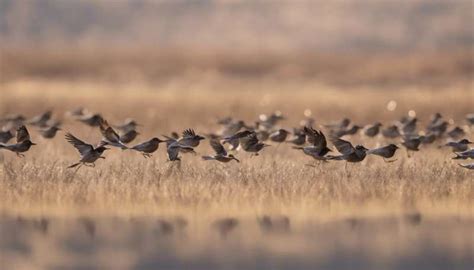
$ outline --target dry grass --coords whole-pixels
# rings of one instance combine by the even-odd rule
[[[387,268],[398,269],[423,265],[426,269],[435,266],[432,259],[443,254],[444,260],[434,260],[448,267],[467,265],[473,240],[462,236],[472,234],[472,207],[474,200],[472,173],[457,166],[448,150],[438,149],[437,145],[425,147],[410,160],[400,151],[397,162],[388,164],[375,157],[369,157],[361,164],[353,164],[346,173],[342,163],[332,162],[314,168],[303,165],[313,161],[285,145],[269,147],[258,157],[250,157],[244,153],[237,153],[242,163],[225,165],[202,161],[199,156],[185,155],[180,167],[166,161],[165,151],[161,148],[150,161],[135,152],[115,150],[106,153],[107,159],[98,161],[96,169],[83,168],[76,173],[65,168],[77,160],[77,153],[60,135],[52,141],[44,140],[32,129],[32,137],[39,145],[26,154],[26,158],[20,159],[10,153],[4,153],[0,170],[0,211],[4,213],[3,225],[15,235],[2,240],[8,264],[27,269],[33,267],[48,268],[68,265],[97,268],[116,268],[118,263],[124,268],[142,267],[183,268],[270,268],[290,269],[295,266],[310,268],[316,265],[325,268],[343,268],[356,262],[354,268],[367,269]],[[119,84],[91,81],[53,81],[32,79],[2,83],[1,113],[18,112],[31,116],[48,108],[54,109],[56,117],[62,118],[65,111],[80,105],[102,112],[111,122],[118,122],[127,117],[136,118],[143,126],[139,140],[191,127],[204,134],[216,130],[216,118],[231,115],[251,122],[260,113],[268,113],[278,109],[289,116],[282,126],[293,127],[302,118],[304,109],[311,109],[318,125],[349,115],[356,123],[365,124],[380,120],[387,124],[413,108],[421,119],[421,125],[426,124],[430,114],[439,111],[457,123],[462,123],[463,116],[473,109],[473,90],[470,81],[454,81],[448,86],[405,86],[395,91],[377,90],[370,86],[344,88],[329,86],[309,79],[285,80],[270,78],[246,81],[223,78],[209,72],[204,76],[194,77],[157,84],[138,82]],[[291,233],[268,235],[256,227],[255,218],[264,215],[285,215],[291,219]],[[176,231],[170,235],[159,233],[156,217],[168,219],[179,216],[190,222],[184,236]],[[231,236],[225,237],[214,232],[211,222],[226,217],[236,217],[240,224]],[[99,132],[65,119],[65,129],[88,141],[99,141]],[[89,240],[77,218],[83,216],[93,218],[98,238]],[[372,147],[387,142],[381,138],[371,139],[357,136],[350,139]],[[21,264],[22,252],[10,247],[23,244],[33,250],[26,261]],[[80,243],[83,247],[97,251],[95,257],[85,264],[83,258],[92,258],[72,243]],[[50,226],[45,233],[35,218],[46,217]],[[196,149],[199,154],[210,153],[210,148],[206,141]],[[388,100],[397,100],[398,106],[394,112],[386,111]],[[422,219],[414,224],[405,213],[418,213]],[[119,261],[110,260],[110,254],[118,252],[123,255]],[[56,257],[47,256],[40,251],[46,248],[53,250]],[[17,221],[16,215],[28,217],[26,221]]]

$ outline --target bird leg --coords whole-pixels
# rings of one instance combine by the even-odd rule
[[[17,156],[21,158],[25,157],[25,155],[20,153],[16,152]]]
[[[149,158],[153,155],[146,153],[142,153],[142,154],[144,157],[145,158]]]

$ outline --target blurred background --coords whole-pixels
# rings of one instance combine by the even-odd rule
[[[0,0],[1,82],[27,78],[55,79],[134,80],[161,82],[173,78],[209,74],[213,76],[249,80],[270,77],[288,79],[312,78],[325,83],[341,85],[348,84],[383,84],[444,83],[456,80],[469,81],[473,73],[473,2],[469,0],[396,0],[378,1],[368,0],[334,1],[313,0],[303,1],[173,0],[84,0],[74,1],[52,0]]]

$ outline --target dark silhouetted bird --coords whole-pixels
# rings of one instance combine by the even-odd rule
[[[217,160],[217,161],[226,163],[232,160],[234,160],[238,162],[240,162],[236,157],[231,154],[228,154],[224,147],[223,146],[218,140],[213,139],[209,141],[211,146],[212,147],[216,154],[213,156],[202,156],[203,161],[204,160]]]
[[[265,147],[270,146],[268,145],[263,143],[258,140],[256,132],[246,136],[240,139],[240,144],[243,150],[247,152],[254,153],[255,156],[258,156],[258,152],[262,150]]]
[[[305,144],[306,140],[306,135],[303,129],[297,128],[295,128],[293,134],[294,137],[288,141],[288,142],[298,146]]]
[[[448,131],[447,135],[451,138],[457,140],[455,139],[459,139],[467,134],[466,133],[462,128],[461,128],[457,126],[455,127],[449,131]]]
[[[106,120],[102,120],[100,124],[100,130],[103,137],[101,143],[103,145],[108,145],[116,147],[123,149],[128,149],[128,148],[120,139],[120,137],[116,131],[110,126]]]
[[[130,148],[131,149],[141,152],[145,158],[151,157],[151,154],[155,152],[159,147],[159,144],[166,141],[164,141],[156,137],[148,141],[141,143]]]
[[[379,122],[376,123],[372,125],[367,126],[364,131],[364,134],[369,137],[374,137],[379,134],[380,128],[383,125]]]
[[[182,136],[181,138],[177,140],[179,143],[179,144],[191,147],[197,147],[199,145],[200,141],[205,139],[203,136],[197,135],[193,129],[187,129],[183,131]]]
[[[18,157],[22,157],[25,156],[21,153],[27,152],[30,148],[32,146],[37,144],[33,143],[30,139],[30,136],[26,127],[24,125],[19,127],[16,133],[16,143],[14,144],[8,144],[0,143],[0,150],[5,149],[16,153]]]
[[[231,148],[229,149],[233,150],[237,149],[240,143],[240,139],[254,133],[253,131],[248,130],[245,130],[238,132],[233,135],[225,137],[224,136],[223,143],[224,144],[229,143],[231,146]]]
[[[124,123],[117,125],[114,127],[123,133],[127,133],[132,130],[136,130],[137,127],[140,126],[135,120],[131,118],[126,118],[128,119],[125,119]]]
[[[303,147],[293,147],[294,149],[298,149],[303,151],[303,153],[317,160],[322,160],[322,161],[326,160],[325,154],[331,151],[327,146],[327,141],[322,131],[318,131],[310,127],[304,127],[304,132],[308,141],[311,145]]]
[[[0,143],[8,143],[8,141],[10,141],[14,136],[14,134],[9,130],[2,130],[4,129],[0,130]]]
[[[52,111],[47,111],[43,113],[34,117],[27,122],[29,124],[35,126],[42,127],[46,127],[49,120],[51,119],[52,115]]]
[[[469,149],[469,145],[473,143],[468,140],[469,139],[463,139],[456,142],[449,142],[444,145],[450,147],[451,147],[452,151],[455,152],[461,152],[465,151]]]
[[[365,159],[368,149],[361,145],[358,145],[355,147],[349,142],[341,139],[337,139],[333,141],[333,143],[336,148],[341,154],[342,155],[336,156],[328,156],[328,159],[333,160],[345,160],[348,162],[353,162],[351,163],[359,162],[363,161]]]
[[[474,159],[474,149],[470,149],[462,152],[455,152],[456,156],[452,158],[454,159]]]
[[[389,145],[373,149],[368,150],[367,153],[369,156],[370,154],[380,156],[384,158],[384,160],[387,159],[391,158],[395,155],[396,151],[400,148],[396,145],[394,144],[389,144]]]
[[[168,157],[170,161],[180,161],[179,153],[181,152],[186,153],[195,153],[194,149],[192,147],[185,145],[181,144],[177,141],[169,141],[168,139],[167,144],[167,149]]]
[[[83,115],[75,119],[89,126],[94,127],[98,127],[104,120],[101,114],[86,114],[88,115]]]
[[[121,133],[120,136],[120,141],[125,144],[127,144],[133,141],[139,134],[140,133],[133,129],[132,129],[125,133]]]
[[[70,133],[66,133],[65,137],[67,141],[73,145],[79,152],[81,157],[80,161],[67,167],[69,168],[73,168],[79,165],[79,169],[83,165],[95,167],[95,161],[99,159],[106,159],[102,155],[105,150],[109,150],[104,145],[100,145],[95,148],[90,144],[88,144],[77,138]]]
[[[283,129],[280,129],[274,132],[269,135],[269,138],[271,141],[281,143],[285,141],[289,133],[287,130]]]
[[[60,127],[56,125],[53,125],[51,126],[39,129],[39,132],[43,138],[50,139],[54,138],[56,136],[57,132],[58,131],[62,129]]]
[[[394,125],[392,125],[382,130],[382,135],[386,138],[396,138],[400,136],[401,135],[399,130],[398,126]]]

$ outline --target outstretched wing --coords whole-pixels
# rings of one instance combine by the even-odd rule
[[[106,120],[102,120],[100,123],[100,130],[103,136],[107,141],[115,143],[119,143],[120,141],[120,137],[116,131],[110,126]]]
[[[17,138],[17,143],[20,143],[27,140],[30,140],[30,136],[27,129],[24,125],[22,125],[17,129],[16,140]]]
[[[213,149],[216,153],[218,155],[226,156],[227,154],[226,150],[225,149],[221,143],[217,140],[213,139],[214,140],[210,140],[210,144]]]
[[[304,130],[303,130],[307,137],[308,142],[312,144],[316,147],[320,149],[323,149],[327,147],[327,141],[325,135],[321,132],[323,131],[318,131],[314,129],[311,127],[304,127]]]
[[[182,132],[182,137],[194,137],[195,135],[195,131],[192,129],[187,129]]]
[[[354,152],[355,150],[355,149],[350,142],[341,139],[337,139],[333,141],[333,143],[334,145],[339,152],[344,155],[348,155]]]
[[[92,151],[93,151],[93,146],[84,142],[81,140],[77,138],[70,133],[67,133],[65,136],[66,140],[70,143],[78,150],[81,155],[82,156]]]

